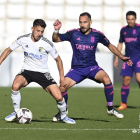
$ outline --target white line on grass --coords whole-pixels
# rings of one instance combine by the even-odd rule
[[[0,130],[44,130],[49,131],[47,130],[54,131],[131,131],[140,132],[140,129],[75,129],[61,128],[56,129],[50,128],[0,128]]]

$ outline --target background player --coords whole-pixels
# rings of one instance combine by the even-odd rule
[[[4,51],[0,57],[0,65],[6,57],[14,50],[20,46],[22,46],[22,47],[24,51],[24,63],[21,72],[15,78],[13,83],[11,92],[11,96],[13,103],[14,108],[14,112],[5,118],[6,121],[11,121],[16,118],[16,113],[20,108],[20,103],[21,97],[20,92],[19,90],[23,87],[27,86],[30,82],[35,82],[39,84],[40,85],[54,97],[57,102],[57,106],[60,112],[61,116],[61,120],[64,122],[73,124],[76,122],[66,116],[66,104],[64,99],[56,83],[52,77],[51,77],[49,69],[47,63],[48,57],[48,53],[52,54],[51,55],[56,61],[58,68],[60,76],[60,81],[63,81],[64,77],[63,67],[61,59],[58,54],[53,45],[47,38],[43,37],[44,30],[46,26],[46,23],[41,19],[36,19],[33,23],[32,32],[31,34],[27,34],[19,37],[11,46],[4,50]]]
[[[130,89],[129,85],[133,76],[133,72],[135,72],[137,83],[138,81],[139,87],[140,85],[140,25],[138,24],[136,24],[136,13],[133,11],[128,11],[126,14],[126,20],[128,24],[128,25],[123,27],[120,32],[120,37],[119,42],[117,47],[120,51],[122,50],[123,42],[125,43],[125,56],[127,57],[131,57],[131,59],[133,63],[132,67],[128,66],[125,61],[124,63],[123,63],[120,75],[124,76],[123,77],[123,84],[121,88],[121,99],[122,101],[120,106],[118,109],[118,110],[122,110],[127,108],[127,100],[129,93],[129,89]],[[118,59],[117,55],[114,62],[114,66],[117,68],[118,63]]]
[[[91,19],[91,15],[89,13],[85,12],[85,13],[80,14],[79,21],[80,29],[74,29],[69,31],[64,34],[59,34],[59,30],[61,27],[61,22],[58,20],[55,21],[54,26],[55,30],[52,37],[54,42],[69,41],[71,44],[73,50],[73,54],[72,63],[71,69],[65,77],[63,84],[60,85],[60,89],[64,98],[65,98],[66,102],[68,97],[67,94],[67,90],[74,85],[79,83],[85,79],[88,78],[97,82],[102,83],[104,84],[105,94],[107,102],[108,107],[107,112],[110,115],[114,115],[118,118],[123,118],[123,114],[121,114],[114,109],[113,106],[113,92],[114,94],[113,86],[109,77],[105,71],[101,68],[98,65],[98,64],[95,59],[95,54],[98,42],[99,43],[101,43],[106,46],[116,55],[124,61],[125,61],[129,64],[127,65],[132,65],[132,63],[130,59],[129,61],[129,57],[125,57],[120,53],[116,47],[112,45],[109,41],[104,35],[104,34],[94,29],[90,28],[90,27],[92,23]],[[53,121],[56,121],[60,119],[60,113],[58,113],[53,119]]]

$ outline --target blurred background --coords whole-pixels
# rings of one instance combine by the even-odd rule
[[[60,33],[64,33],[68,30],[75,28],[79,28],[79,21],[78,23],[80,13],[84,12],[88,12],[91,14],[93,23],[91,27],[96,29],[104,33],[111,43],[117,46],[119,38],[120,29],[127,24],[126,21],[126,12],[133,9],[137,14],[137,23],[140,23],[140,15],[139,17],[140,9],[140,0],[0,0],[0,54],[6,48],[10,46],[12,42],[13,42],[20,36],[26,34],[31,33],[31,29],[33,21],[38,18],[44,19],[47,25],[44,35],[46,37],[52,42],[52,35],[54,30],[53,26],[54,20],[59,19],[62,23],[62,28],[60,29]],[[0,69],[0,86],[11,86],[13,80],[15,76],[21,69],[23,61],[23,54],[22,47],[19,47],[18,49],[11,53],[1,66]],[[96,56],[99,66],[103,68],[109,75],[113,83],[122,83],[122,77],[119,75],[121,67],[122,62],[120,61],[117,69],[114,69],[113,63],[114,55],[104,46],[98,43],[98,48]],[[71,64],[72,50],[69,42],[65,42],[61,43],[54,43],[56,49],[59,53],[63,61],[65,74],[69,71]],[[49,61],[48,63],[53,77],[59,85],[59,76],[56,65],[54,60],[49,56]],[[103,86],[94,82],[90,80],[85,80],[80,84],[76,86],[94,87],[92,86],[99,87]],[[37,84],[33,83],[29,86],[38,86]],[[132,83],[136,82],[133,77]],[[122,53],[124,54],[124,46]]]

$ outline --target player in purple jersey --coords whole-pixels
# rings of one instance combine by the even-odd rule
[[[60,85],[60,89],[64,98],[65,98],[66,102],[68,98],[67,94],[67,90],[74,85],[79,83],[85,79],[87,78],[95,81],[104,84],[105,94],[107,102],[108,107],[107,111],[108,115],[113,115],[117,117],[118,118],[123,118],[124,116],[113,108],[113,92],[114,94],[113,86],[109,77],[105,71],[101,68],[98,65],[95,58],[95,54],[98,42],[99,43],[101,43],[106,46],[115,54],[124,61],[125,61],[129,64],[127,65],[132,65],[132,63],[129,57],[125,57],[120,53],[116,47],[112,45],[109,41],[104,35],[104,34],[94,29],[90,28],[90,26],[92,23],[91,19],[91,15],[89,13],[85,12],[85,13],[80,14],[79,21],[80,28],[78,29],[71,30],[67,32],[64,34],[59,34],[59,30],[61,27],[61,22],[58,20],[55,21],[54,26],[55,30],[52,37],[54,42],[66,41],[70,41],[73,51],[73,55],[71,69],[65,77],[64,81]],[[53,121],[58,121],[60,118],[59,112],[53,119]]]
[[[140,25],[138,24],[136,24],[136,13],[133,11],[128,11],[126,14],[126,18],[128,25],[122,28],[120,32],[120,37],[119,42],[117,47],[120,51],[122,50],[123,42],[125,43],[125,56],[127,57],[131,57],[131,59],[133,63],[132,67],[128,66],[125,61],[124,63],[123,63],[120,75],[124,76],[123,77],[123,84],[121,88],[121,99],[122,101],[120,107],[119,106],[118,110],[122,110],[127,108],[127,100],[129,93],[129,89],[130,89],[129,85],[133,76],[133,72],[135,72],[136,76],[136,79],[139,85],[140,85]],[[114,62],[114,66],[117,68],[118,63],[118,59],[117,55]]]

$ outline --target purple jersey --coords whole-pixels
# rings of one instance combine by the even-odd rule
[[[125,26],[121,29],[120,33],[120,37],[119,42],[121,43],[125,42],[125,56],[129,57],[133,57],[135,58],[140,57],[140,24],[136,24],[134,27],[130,28],[129,26]]]
[[[104,34],[94,29],[91,29],[91,32],[87,35],[83,34],[80,30],[81,29],[74,29],[69,31],[64,34],[59,34],[61,41],[69,41],[71,44],[73,50],[72,67],[73,68],[84,68],[90,66],[98,65],[95,58],[95,54],[97,46],[98,43],[102,43],[103,45],[107,46],[109,45],[109,41],[104,35]]]

